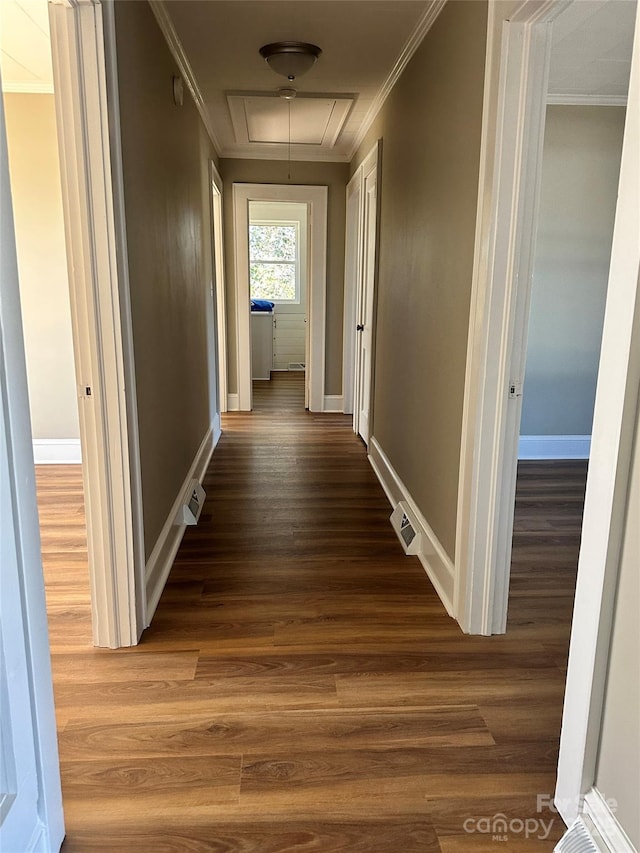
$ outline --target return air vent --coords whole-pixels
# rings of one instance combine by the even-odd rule
[[[392,526],[398,536],[401,543],[406,554],[410,555],[414,555],[419,553],[421,549],[421,536],[417,522],[413,514],[406,503],[401,501],[394,510],[390,518]]]

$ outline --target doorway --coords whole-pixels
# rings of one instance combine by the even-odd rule
[[[304,378],[306,369],[308,345],[308,319],[307,315],[309,267],[308,250],[308,204],[300,203],[251,201],[249,205],[249,272],[252,380],[270,382],[273,372],[298,372],[304,388],[304,407],[308,409],[308,388]]]
[[[482,634],[503,633],[506,627],[514,501],[527,336],[536,240],[536,223],[540,196],[542,159],[554,26],[564,12],[578,11],[569,40],[580,59],[579,26],[595,14],[592,49],[597,44],[602,14],[612,7],[635,14],[635,4],[618,3],[574,4],[553,2],[542,11],[533,3],[526,3],[505,18],[507,7],[490,9],[490,28],[496,35],[495,48],[487,68],[487,98],[484,129],[486,158],[481,168],[479,208],[488,214],[479,219],[472,299],[465,393],[456,546],[455,612],[465,632]],[[629,67],[631,28],[628,24],[620,28],[628,43],[627,76]],[[495,123],[499,130],[497,140],[491,141]],[[567,72],[568,47],[562,54]]]
[[[305,403],[309,410],[321,412],[324,408],[327,212],[328,188],[324,186],[233,184],[236,311],[236,352],[238,392],[236,400],[229,394],[229,410],[248,411],[252,409],[252,322],[263,331],[254,335],[261,340],[260,358],[269,363],[269,343],[273,346],[277,359],[271,354],[272,369],[289,370],[289,365],[299,365],[305,376]],[[274,315],[258,317],[259,312],[251,312],[251,272],[253,268],[255,297],[275,305]],[[306,311],[300,311],[301,286],[305,290]],[[291,240],[295,231],[301,239]]]

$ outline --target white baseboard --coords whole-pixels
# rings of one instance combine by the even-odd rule
[[[323,412],[330,413],[343,413],[344,400],[342,395],[325,395],[323,403]]]
[[[217,446],[217,445],[222,433],[221,428],[221,419],[219,413],[215,413],[213,420],[212,426],[213,438],[213,447]]]
[[[590,452],[591,435],[524,435],[519,437],[519,449],[518,458],[524,460],[549,460],[588,459]]]
[[[207,432],[170,510],[166,521],[145,567],[147,607],[147,623],[150,624],[158,604],[184,534],[187,525],[175,523],[180,507],[193,478],[201,482],[205,474],[216,443],[214,427],[211,427]]]
[[[617,819],[610,805],[595,786],[584,797],[582,814],[575,820],[554,848],[554,853],[570,853],[578,849],[587,853],[639,853]]]
[[[454,566],[446,552],[387,457],[375,438],[371,437],[369,441],[369,461],[379,480],[393,509],[403,500],[407,503],[417,522],[422,538],[421,551],[417,555],[449,615],[453,617]]]
[[[82,460],[80,439],[33,439],[33,446],[34,460],[35,464],[81,464]]]
[[[239,393],[227,393],[227,411],[239,411]]]
[[[589,817],[595,828],[596,832],[605,843],[607,849],[613,853],[637,853],[636,849],[619,822],[611,807],[597,788],[593,787],[584,797],[584,813]]]

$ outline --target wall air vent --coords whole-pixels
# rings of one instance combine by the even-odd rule
[[[176,519],[176,524],[181,525],[196,525],[199,519],[206,495],[205,491],[197,480],[193,479],[190,484],[186,492]]]
[[[406,502],[401,501],[394,510],[390,518],[391,523],[401,543],[406,554],[410,555],[414,555],[419,553],[421,549],[421,534],[414,515],[411,511]]]

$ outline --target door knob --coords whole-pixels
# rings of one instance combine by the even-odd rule
[[[362,324],[357,324],[356,329],[356,330],[360,332],[364,330],[364,325]]]

